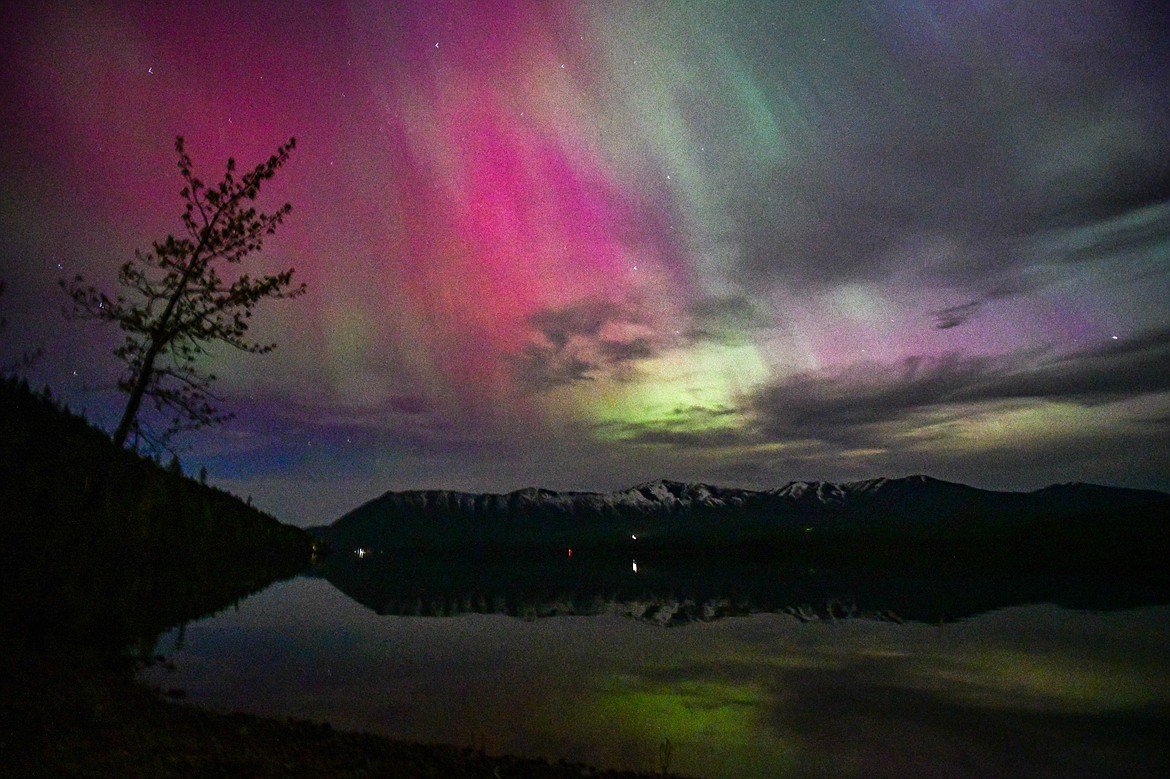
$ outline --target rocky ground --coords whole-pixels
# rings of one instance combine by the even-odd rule
[[[134,682],[130,668],[118,668],[75,653],[53,651],[6,653],[0,659],[0,775],[18,777],[382,777],[481,777],[555,779],[574,777],[647,777],[634,772],[601,770],[578,764],[486,755],[472,749],[404,743],[371,735],[336,731],[327,724],[219,713],[164,699],[144,685]]]

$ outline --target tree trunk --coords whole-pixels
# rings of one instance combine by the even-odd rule
[[[204,247],[202,238],[185,269],[179,283],[170,298],[156,325],[152,330],[151,345],[144,357],[142,367],[135,378],[126,407],[113,437],[113,443],[120,448],[124,446],[135,420],[150,379],[153,373],[153,364],[163,347],[174,335],[165,335],[177,302],[184,292],[189,281],[198,266]]]
[[[150,377],[153,372],[153,363],[159,351],[153,343],[144,360],[142,368],[135,377],[135,381],[131,389],[130,396],[118,426],[113,437],[113,444],[120,448],[124,446],[135,420],[147,387]]]

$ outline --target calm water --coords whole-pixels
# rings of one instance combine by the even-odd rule
[[[1170,605],[1143,606],[1112,611],[1080,611],[1047,604],[1015,605],[948,622],[899,624],[874,618],[804,620],[788,613],[755,613],[705,621],[666,620],[663,615],[683,613],[668,596],[581,601],[507,606],[505,596],[482,596],[415,600],[419,611],[451,613],[445,617],[380,615],[319,577],[280,582],[231,609],[163,636],[157,650],[175,660],[177,671],[151,668],[143,676],[163,688],[183,688],[191,701],[231,710],[328,720],[337,727],[370,731],[410,740],[482,747],[491,752],[566,758],[619,768],[660,769],[663,743],[671,743],[670,770],[707,777],[859,776],[1170,776],[1170,757],[1161,741],[1170,727]],[[529,615],[528,619],[501,613],[459,613],[470,607]],[[700,605],[687,613],[700,618],[721,612]],[[814,607],[799,611],[804,617],[833,611]]]

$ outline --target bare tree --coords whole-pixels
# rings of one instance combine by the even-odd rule
[[[271,214],[259,212],[252,204],[263,185],[287,161],[296,139],[292,138],[263,163],[237,177],[235,159],[229,159],[223,181],[210,189],[196,176],[180,135],[175,145],[184,186],[179,195],[185,203],[182,234],[154,242],[150,251],[136,251],[134,258],[121,265],[118,276],[121,292],[112,297],[86,283],[81,275],[59,282],[74,302],[68,314],[77,318],[116,322],[126,335],[114,353],[127,367],[117,386],[129,396],[112,440],[123,447],[130,435],[161,447],[176,433],[224,422],[233,417],[214,408],[211,387],[217,376],[202,371],[197,364],[211,343],[221,342],[250,353],[266,353],[275,348],[275,344],[260,344],[245,338],[255,305],[264,298],[293,298],[305,293],[305,284],[293,285],[293,270],[254,278],[245,273],[230,281],[219,274],[224,265],[238,265],[247,255],[261,250],[264,237],[272,234],[292,208],[288,202]],[[172,417],[166,430],[148,432],[139,421],[140,407],[148,397],[159,412]]]

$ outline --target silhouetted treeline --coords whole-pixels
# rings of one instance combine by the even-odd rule
[[[33,393],[25,382],[7,376],[0,381],[0,614],[8,640],[36,645],[56,640],[121,651],[134,641],[146,642],[167,627],[226,606],[278,578],[293,575],[308,562],[312,541],[303,531],[283,524],[224,491],[203,485],[135,453],[115,447],[107,434],[52,401],[47,392]]]

